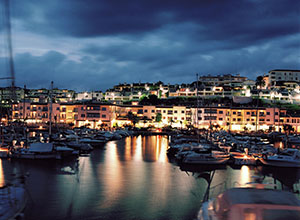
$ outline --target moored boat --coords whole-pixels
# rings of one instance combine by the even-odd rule
[[[230,159],[229,155],[223,152],[217,152],[211,151],[213,152],[198,153],[193,151],[193,152],[190,153],[184,156],[183,160],[182,158],[182,163],[187,164],[205,164],[209,165],[216,164],[226,164],[229,159]]]
[[[198,214],[198,220],[226,220],[255,219],[286,219],[293,220],[300,219],[300,202],[293,193],[285,191],[269,189],[251,188],[232,188],[219,195],[217,198],[208,201],[203,204]]]
[[[106,141],[107,140],[100,140],[88,138],[83,138],[79,140],[79,143],[82,143],[91,145],[93,148],[102,147],[105,145]]]
[[[30,144],[29,148],[16,148],[18,149],[12,148],[9,153],[9,157],[13,158],[24,159],[60,159],[62,158],[60,153],[55,150],[54,147],[53,143],[44,143],[36,142],[38,143],[34,143]]]
[[[283,167],[294,167],[299,168],[300,166],[300,151],[296,149],[293,149],[289,148],[270,156],[269,156],[265,154],[260,158],[259,159],[261,163],[268,166]]]

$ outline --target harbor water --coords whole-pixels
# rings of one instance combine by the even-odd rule
[[[137,137],[130,137],[117,141],[111,141],[106,144],[104,149],[95,149],[90,155],[67,161],[33,161],[0,159],[0,186],[4,185],[21,175],[26,175],[26,188],[28,195],[28,201],[24,214],[24,219],[50,219],[97,219],[110,220],[115,219],[164,220],[195,219],[205,196],[214,197],[227,188],[242,186],[250,182],[253,175],[261,175],[264,179],[264,183],[269,183],[280,189],[299,191],[299,170],[291,169],[266,169],[262,167],[249,167],[245,166],[234,168],[227,166],[219,168],[215,170],[202,167],[181,167],[166,156],[169,141],[167,136],[139,136]],[[213,176],[208,192],[208,184]]]

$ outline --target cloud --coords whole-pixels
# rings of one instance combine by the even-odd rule
[[[63,0],[41,1],[35,0],[19,1],[13,0],[11,4],[13,36],[15,40],[15,60],[17,72],[17,83],[31,85],[31,87],[46,87],[53,80],[57,86],[86,90],[90,89],[104,90],[121,82],[130,82],[145,81],[154,82],[160,80],[167,83],[184,83],[194,81],[196,73],[205,74],[239,73],[253,78],[270,70],[278,68],[300,69],[299,57],[300,41],[300,22],[299,18],[300,4],[299,0],[238,0],[200,0],[192,0],[188,1],[170,0],[161,1],[155,0],[132,0],[128,1],[108,0],[95,1]]]
[[[157,0],[132,0],[128,1],[110,0],[103,0],[99,1],[89,0],[84,1],[76,0],[66,0],[62,1],[56,0],[48,1],[28,0],[21,3],[14,1],[13,5],[15,10],[15,18],[23,21],[24,27],[31,31],[55,35],[65,35],[77,37],[91,37],[109,35],[134,35],[147,33],[164,27],[170,24],[195,23],[199,34],[204,39],[214,39],[219,40],[224,38],[242,36],[236,39],[244,40],[248,41],[295,33],[299,31],[299,23],[298,19],[300,4],[298,0],[277,0],[269,1],[229,0],[225,1],[221,0],[192,0],[184,2],[180,0],[167,0],[163,1]]]

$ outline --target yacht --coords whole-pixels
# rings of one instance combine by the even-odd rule
[[[271,156],[269,156],[265,154],[260,158],[259,159],[261,163],[268,166],[285,167],[293,167],[300,168],[300,151],[296,149],[288,148],[275,154]]]
[[[188,154],[186,154],[182,160],[182,163],[187,164],[205,164],[209,165],[218,164],[223,164],[227,163],[230,158],[229,154],[226,153],[221,151],[213,151],[209,150],[205,152],[200,152],[192,151]]]
[[[31,143],[29,147],[30,148],[11,148],[9,153],[9,157],[13,158],[24,159],[62,159],[61,156],[61,154],[54,149],[54,147],[53,143],[43,143],[37,142],[35,143]]]
[[[253,220],[268,219],[283,219],[296,220],[300,219],[300,202],[294,194],[290,192],[271,189],[251,188],[232,188],[219,195],[217,198],[208,201],[203,204],[198,214],[197,220],[239,220],[243,219],[245,220],[249,219]]]

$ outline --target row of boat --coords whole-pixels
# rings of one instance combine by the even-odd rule
[[[171,143],[167,152],[169,156],[174,156],[181,164],[218,165],[224,164],[243,165],[262,165],[284,167],[300,167],[300,151],[295,148],[277,149],[269,144],[256,140],[255,143],[248,140],[238,140],[228,134],[224,133],[222,134],[218,133],[211,136],[211,140],[207,142],[207,139],[201,138],[196,141],[193,139],[189,139],[186,137],[177,137]],[[230,139],[230,144],[227,143]]]
[[[20,132],[12,132],[12,130],[2,128],[2,142],[0,150],[0,158],[22,159],[37,160],[47,160],[52,159],[57,160],[75,158],[81,155],[85,155],[92,151],[95,148],[104,148],[106,142],[113,140],[117,140],[132,135],[132,131],[121,130],[111,131],[102,131],[90,129],[82,129],[66,130],[55,134],[50,137],[47,132],[35,133],[32,137],[27,137]],[[23,211],[26,205],[28,198],[26,191],[25,182],[13,182],[0,187],[0,220],[15,219],[22,219],[23,215]],[[20,178],[24,180],[26,178]]]
[[[102,131],[90,129],[75,129],[73,130],[66,130],[62,132],[54,134],[50,138],[46,133],[42,133],[36,134],[32,137],[28,138],[21,134],[14,135],[14,139],[12,141],[4,142],[3,143],[0,149],[0,158],[6,158],[31,159],[62,159],[68,157],[76,157],[80,155],[85,155],[92,151],[95,148],[104,148],[106,142],[112,140],[116,140],[132,135],[132,131],[121,130],[111,131]]]

